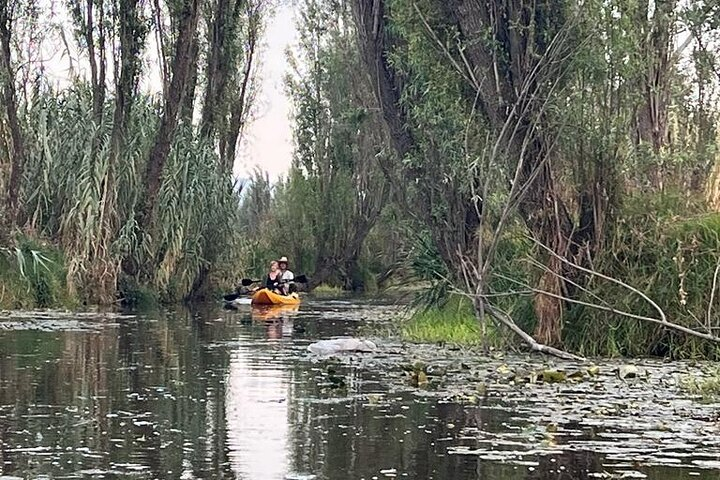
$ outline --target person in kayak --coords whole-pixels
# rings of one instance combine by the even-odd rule
[[[287,295],[296,291],[296,288],[293,281],[294,280],[294,276],[293,272],[288,269],[288,261],[287,257],[283,256],[277,261],[281,273],[280,278],[280,288],[282,294]]]
[[[280,283],[282,278],[282,273],[279,267],[278,261],[273,260],[270,265],[270,270],[266,278],[264,283],[264,287],[274,292],[279,293],[282,291]]]

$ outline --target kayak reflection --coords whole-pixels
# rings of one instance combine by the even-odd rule
[[[299,310],[299,305],[252,305],[251,318],[256,321],[281,320],[290,317]]]
[[[252,321],[262,322],[265,325],[267,338],[273,340],[279,340],[284,336],[291,337],[293,326],[292,317],[299,309],[299,305],[264,305],[256,306],[254,305],[251,310],[251,317]]]

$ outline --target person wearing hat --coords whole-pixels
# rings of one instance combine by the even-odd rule
[[[283,294],[287,295],[295,290],[294,280],[294,276],[293,272],[288,269],[288,261],[287,257],[283,256],[278,260],[278,264],[280,269],[281,276],[280,277],[280,286],[283,291]]]

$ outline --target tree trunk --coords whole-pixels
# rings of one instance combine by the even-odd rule
[[[196,36],[192,41],[189,56],[189,72],[187,76],[185,91],[181,102],[180,113],[180,121],[185,124],[192,124],[195,113],[195,94],[198,82],[198,70],[199,40]],[[172,80],[170,87],[172,89]]]
[[[641,41],[640,55],[636,60],[645,66],[645,71],[640,80],[641,101],[637,108],[636,119],[636,139],[636,145],[649,147],[653,157],[647,174],[651,185],[661,191],[664,187],[664,179],[665,173],[660,155],[669,140],[668,119],[671,91],[671,80],[673,72],[671,57],[674,52],[674,42],[673,19],[676,0],[655,0],[653,16],[649,19],[648,1],[639,3],[644,7],[638,8],[636,24],[644,35]],[[641,154],[648,151],[642,148]]]
[[[17,106],[15,86],[15,73],[12,67],[11,48],[11,25],[13,21],[10,17],[9,6],[7,0],[0,3],[0,81],[2,81],[2,96],[11,136],[12,144],[9,181],[8,180],[5,202],[8,227],[16,227],[20,219],[21,209],[18,203],[25,158],[24,141],[17,113]]]
[[[170,83],[170,73],[168,70],[168,62],[169,54],[166,47],[166,35],[164,29],[164,24],[162,15],[162,11],[159,0],[152,0],[152,7],[153,21],[155,25],[157,48],[157,52],[162,81],[162,90],[163,98],[167,97]]]
[[[258,38],[258,33],[257,29],[251,27],[250,34],[248,41],[248,51],[245,60],[245,66],[241,86],[239,93],[232,103],[231,112],[228,128],[220,144],[220,152],[221,168],[226,172],[231,173],[233,168],[236,152],[237,145],[247,120],[249,107],[251,103],[250,93]]]
[[[650,23],[648,27],[648,33],[643,40],[643,57],[639,60],[646,63],[646,70],[642,80],[643,101],[639,108],[637,115],[637,143],[645,143],[651,146],[653,153],[659,154],[668,141],[668,110],[670,103],[670,92],[672,69],[671,59],[674,36],[673,25],[673,19],[676,0],[655,0],[652,19],[648,20],[648,7],[639,9],[638,17],[639,25]]]
[[[93,112],[96,122],[99,123],[102,117],[106,86],[105,85],[105,54],[104,49],[105,45],[104,26],[104,6],[102,0],[98,1],[99,13],[97,47],[101,58],[97,58],[96,45],[94,7],[96,0],[86,0],[86,12],[84,30],[84,35],[88,50],[88,55],[91,73],[91,82],[93,101]]]
[[[208,19],[207,26],[209,41],[206,70],[205,90],[200,127],[201,134],[206,137],[211,137],[217,132],[219,119],[225,116],[223,111],[227,108],[223,101],[226,83],[232,66],[229,62],[226,53],[228,46],[227,30],[232,28],[232,23],[236,20],[229,17],[230,9],[229,0],[215,0],[212,14]]]
[[[96,270],[93,280],[93,300],[99,303],[107,303],[113,300],[117,290],[117,277],[118,267],[116,261],[109,256],[110,245],[117,236],[119,225],[117,206],[117,188],[115,184],[116,171],[124,144],[134,95],[138,83],[141,64],[141,54],[146,33],[141,17],[139,0],[128,0],[119,3],[117,12],[119,28],[119,60],[115,58],[115,102],[106,177],[103,184],[101,201],[102,205],[101,238],[95,253],[96,260],[93,264]],[[101,54],[102,88],[104,92],[104,54]],[[104,100],[100,104],[100,110],[98,117],[102,115]],[[108,266],[100,262],[104,255],[107,262]],[[104,40],[100,42],[104,50]]]
[[[353,13],[356,22],[360,51],[368,71],[369,82],[375,95],[395,150],[400,158],[404,158],[415,146],[415,141],[407,128],[406,114],[400,105],[400,98],[401,84],[390,64],[387,57],[389,48],[386,31],[385,0],[356,0],[353,4]]]
[[[155,207],[162,180],[162,173],[170,151],[172,142],[179,120],[180,109],[187,91],[189,77],[193,59],[193,47],[195,40],[199,14],[198,0],[189,0],[186,4],[180,20],[178,37],[176,41],[175,52],[172,64],[172,78],[168,96],[165,101],[165,106],[159,129],[156,135],[154,144],[150,153],[145,175],[145,191],[143,204],[140,214],[139,227],[142,232],[149,231],[155,220]]]

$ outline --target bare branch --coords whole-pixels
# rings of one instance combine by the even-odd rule
[[[485,304],[485,308],[496,321],[505,326],[519,336],[524,342],[528,344],[533,351],[548,354],[563,359],[584,362],[587,360],[583,357],[579,356],[539,343],[530,335],[523,331],[512,319],[508,314],[489,304]]]

